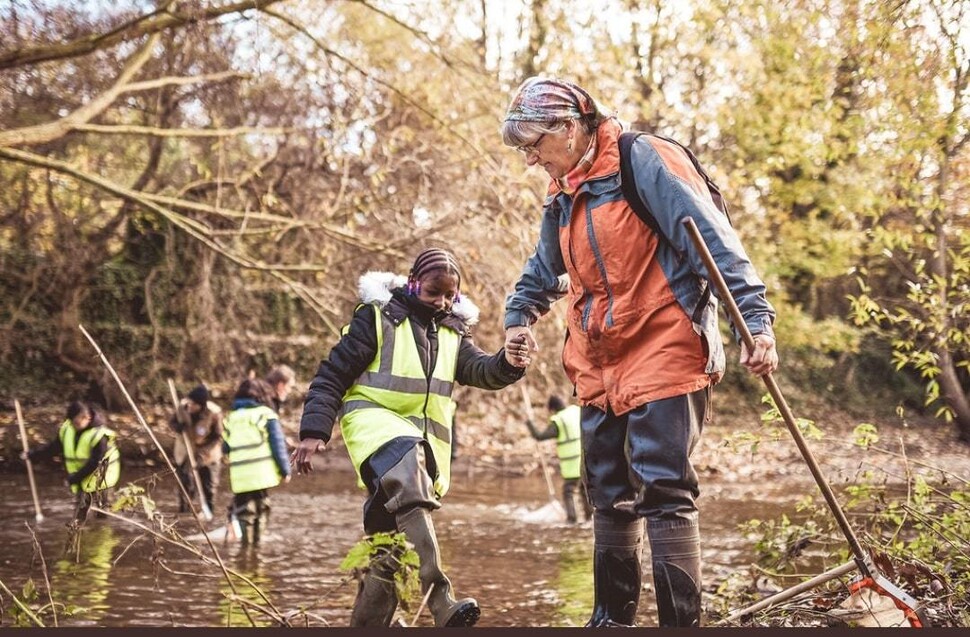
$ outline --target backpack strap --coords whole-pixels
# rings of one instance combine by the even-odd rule
[[[619,134],[618,145],[620,157],[620,185],[623,196],[636,214],[653,232],[661,240],[667,240],[658,223],[641,197],[636,187],[636,182],[631,160],[632,147],[636,139],[645,133],[637,131],[630,131]]]
[[[621,189],[626,199],[639,217],[657,234],[662,236],[657,223],[640,197],[636,189],[631,157],[633,142],[642,135],[649,135],[668,142],[682,149],[690,160],[697,173],[703,178],[711,196],[713,202],[718,209],[727,216],[730,224],[730,217],[727,204],[719,188],[701,165],[699,161],[690,149],[672,138],[639,131],[628,131],[620,134],[618,142],[620,157]]]
[[[661,230],[658,223],[641,197],[636,187],[635,174],[632,167],[632,147],[637,138],[648,133],[637,131],[628,131],[620,134],[618,141],[620,160],[620,183],[621,191],[626,201],[641,220],[650,228],[660,241],[671,242]],[[666,137],[650,134],[671,143],[684,150],[696,170],[705,180],[715,206],[729,218],[727,207],[718,187],[700,165],[699,162],[690,150],[675,140]],[[696,323],[700,323],[702,314],[711,294],[711,285],[703,279],[703,290],[701,298],[693,313],[692,320]]]

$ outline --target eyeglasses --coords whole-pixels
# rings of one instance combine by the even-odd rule
[[[543,132],[532,144],[515,147],[517,150],[527,156],[527,157],[539,153],[539,146],[545,135]]]

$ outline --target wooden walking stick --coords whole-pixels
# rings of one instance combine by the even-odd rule
[[[195,459],[194,446],[188,434],[188,429],[190,424],[183,419],[183,412],[180,406],[177,392],[173,380],[169,377],[168,383],[176,412],[176,417],[182,425],[181,437],[186,448],[192,476],[195,484],[199,502],[200,509],[205,520],[210,521],[214,518],[205,498],[201,479]]]
[[[552,502],[561,507],[561,505],[556,495],[554,486],[538,440],[535,440],[535,453],[540,463],[542,471],[550,498]],[[535,415],[527,389],[524,383],[520,383],[519,386],[522,394],[523,402],[527,418],[535,423]]]
[[[862,547],[832,489],[824,477],[816,460],[796,423],[795,418],[771,373],[761,376],[784,421],[850,548],[860,575],[851,582],[849,588],[854,594],[864,588],[870,589],[880,595],[890,598],[896,607],[901,610],[912,627],[923,627],[927,624],[924,614],[914,599],[880,573]],[[755,352],[755,342],[727,285],[695,222],[688,216],[682,222],[706,268],[710,283],[714,284],[719,298],[728,310],[733,322],[749,352]]]
[[[25,459],[31,491],[36,512],[35,517],[36,522],[41,522],[44,518],[41,509],[31,462],[28,455]],[[26,432],[19,401],[15,399],[14,403],[24,454],[27,455],[29,450]]]

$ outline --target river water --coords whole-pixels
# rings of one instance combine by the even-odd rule
[[[25,473],[0,473],[0,581],[19,596],[30,579],[38,590],[33,606],[46,602],[45,563],[60,626],[246,626],[250,622],[229,599],[231,592],[221,570],[175,545],[156,545],[144,532],[120,520],[90,518],[82,531],[78,549],[65,552],[73,503],[58,469],[41,466],[36,473],[45,519],[37,524]],[[592,602],[592,530],[590,524],[568,525],[545,516],[550,500],[541,477],[462,476],[460,466],[455,484],[434,516],[445,567],[459,596],[474,596],[482,606],[481,626],[578,626],[587,620]],[[331,468],[297,478],[273,491],[269,534],[257,548],[216,543],[226,566],[252,579],[279,613],[291,617],[294,624],[346,626],[357,585],[337,567],[362,534],[360,514],[364,498],[348,469]],[[752,539],[743,537],[737,525],[751,517],[772,518],[795,508],[791,484],[719,484],[702,482],[701,514],[706,604],[719,583],[732,573],[747,569],[753,559]],[[125,469],[122,480],[148,486],[159,511],[186,536],[199,532],[191,515],[176,516],[175,486],[166,473]],[[640,625],[655,625],[655,608],[647,558],[639,618]],[[0,626],[13,625],[9,596],[2,594],[4,610]],[[238,595],[268,606],[244,584],[237,584]],[[217,517],[221,516],[229,497],[225,483],[217,499]],[[417,620],[419,627],[432,625],[426,610]],[[262,625],[269,621],[256,611],[252,618]],[[144,512],[123,514],[145,522]],[[205,553],[212,554],[205,542],[196,543]],[[50,613],[44,613],[45,624],[54,624]]]

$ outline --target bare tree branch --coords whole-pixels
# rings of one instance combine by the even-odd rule
[[[284,283],[316,313],[334,335],[339,335],[339,329],[325,313],[329,306],[316,299],[307,287],[283,274],[278,267],[254,260],[245,255],[224,247],[212,240],[208,229],[198,222],[150,200],[143,193],[134,191],[97,176],[84,172],[64,162],[13,148],[0,147],[0,157],[16,162],[49,169],[69,175],[79,180],[136,203],[160,215],[198,241],[210,249],[223,256],[238,266],[247,269],[262,271]],[[325,266],[283,266],[283,269],[301,271],[327,271]]]
[[[370,73],[346,57],[326,46],[303,25],[290,17],[267,8],[264,13],[276,18],[307,37],[321,51],[327,55],[337,58],[370,80],[390,90],[403,101],[420,111],[447,132],[453,135],[473,149],[482,160],[497,171],[497,167],[491,156],[474,141],[469,139],[460,133],[451,125],[443,120],[436,114],[390,83]]]
[[[150,34],[154,34],[191,23],[206,22],[227,15],[251,9],[261,10],[281,0],[241,0],[231,4],[219,7],[212,7],[193,13],[181,13],[168,9],[172,2],[166,2],[162,8],[130,21],[106,33],[89,35],[67,42],[15,49],[0,55],[0,69],[9,68],[46,61],[67,59],[81,56]]]
[[[115,135],[140,135],[156,137],[177,138],[217,138],[238,136],[254,134],[267,135],[280,135],[297,131],[301,129],[288,128],[237,127],[222,129],[192,129],[188,128],[172,129],[147,126],[123,125],[81,124],[72,128],[76,131]]]
[[[220,81],[228,79],[251,79],[251,74],[233,71],[225,71],[223,72],[185,77],[175,77],[169,76],[157,78],[129,84],[124,90],[124,92],[134,92],[154,89],[169,85],[179,85],[179,86],[213,81]]]
[[[153,35],[140,50],[132,56],[114,84],[90,102],[65,117],[53,122],[0,132],[0,147],[44,143],[60,138],[75,126],[88,121],[106,109],[129,85],[130,81],[151,57],[152,51],[159,39],[159,35]]]

